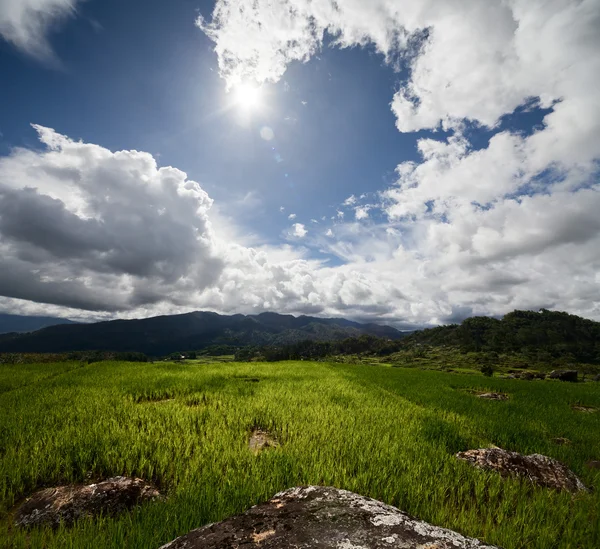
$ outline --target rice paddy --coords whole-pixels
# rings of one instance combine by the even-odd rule
[[[416,517],[508,549],[600,548],[600,470],[585,465],[600,458],[600,414],[579,410],[600,408],[600,383],[530,382],[407,368],[311,362],[253,363],[189,363],[131,363],[119,362],[0,365],[0,544],[12,548],[155,548],[192,529],[244,511],[287,487],[312,484],[336,486],[387,502]],[[130,475],[153,481],[167,497],[119,517],[81,520],[72,528],[20,530],[12,526],[11,513],[17,503],[39,488],[117,476]],[[592,491],[575,495],[538,488],[525,480],[501,478],[498,474],[475,469],[453,457],[455,452],[492,445],[527,454],[541,453],[560,460],[573,470]],[[257,451],[248,445],[255,432],[269,434],[276,442]],[[509,400],[499,401],[477,398],[482,392],[507,395]]]

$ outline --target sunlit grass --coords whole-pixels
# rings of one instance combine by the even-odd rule
[[[302,362],[241,364],[237,363],[102,363],[82,366],[78,363],[0,367],[0,465],[1,537],[7,547],[64,548],[154,548],[198,526],[236,514],[286,488],[297,485],[315,484],[332,485],[382,500],[422,519],[507,548],[600,548],[599,507],[600,474],[585,467],[585,461],[600,458],[600,414],[583,414],[569,408],[575,402],[600,408],[600,384],[572,384],[508,380],[403,368]],[[41,487],[121,474],[135,475],[154,481],[168,496],[166,500],[145,505],[127,516],[80,522],[73,529],[20,531],[11,528],[8,512],[15,502]],[[526,453],[539,452],[562,460],[596,491],[575,496],[534,487],[518,480],[504,480],[495,474],[478,471],[452,457],[456,451],[493,444]],[[250,430],[257,426],[275,434],[281,446],[255,455],[247,447]],[[492,390],[509,394],[508,402],[482,401],[464,389]],[[572,443],[561,447],[551,441],[556,437],[567,437]]]

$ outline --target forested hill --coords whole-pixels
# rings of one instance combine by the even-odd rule
[[[337,341],[352,337],[367,335],[388,339],[400,339],[403,333],[389,326],[372,324],[362,324],[343,319],[321,318],[264,313],[257,315],[221,315],[210,312],[194,312],[188,314],[165,316],[136,320],[119,320],[87,324],[54,326],[26,334],[8,334],[0,336],[0,353],[20,352],[39,353],[57,353],[71,351],[92,351],[141,352],[155,357],[181,351],[199,350],[216,345],[228,345],[237,347],[261,345],[277,346],[290,344],[301,341]]]
[[[487,317],[474,317],[464,320],[462,324],[445,326],[414,332],[403,340],[403,345],[425,344],[435,346],[443,346],[457,347],[465,351],[523,352],[546,352],[554,357],[571,355],[577,361],[600,363],[600,323],[563,312],[554,312],[543,309],[539,312],[525,311],[514,311],[506,315],[500,320]]]

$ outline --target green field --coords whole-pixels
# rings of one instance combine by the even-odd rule
[[[600,459],[600,414],[573,411],[573,403],[600,408],[600,383],[570,384],[548,381],[527,382],[407,368],[303,362],[263,363],[147,363],[104,362],[89,364],[0,365],[0,540],[7,547],[59,548],[155,548],[192,529],[238,513],[288,487],[309,484],[332,485],[382,500],[422,519],[507,548],[600,548],[600,471],[585,467],[587,460]],[[137,508],[132,514],[80,522],[72,529],[19,531],[11,526],[10,512],[14,504],[40,487],[109,477],[122,474],[139,476],[155,482],[168,498]],[[501,479],[498,474],[479,471],[453,458],[456,451],[492,445],[525,453],[541,453],[564,461],[594,492],[575,496],[535,487],[526,481]],[[254,455],[248,448],[248,436],[255,426],[273,432],[281,445]],[[470,394],[468,389],[490,389],[510,394],[508,402],[483,401]],[[551,439],[565,436],[573,443],[559,447]]]

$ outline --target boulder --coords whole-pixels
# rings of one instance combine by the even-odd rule
[[[490,400],[508,400],[508,395],[502,393],[488,392],[489,393],[485,393],[477,394],[478,398]]]
[[[579,404],[574,404],[570,407],[575,411],[586,413],[594,413],[598,411],[598,408],[592,406],[588,406]]]
[[[497,471],[503,476],[520,476],[526,478],[539,486],[572,492],[586,491],[586,488],[577,476],[564,465],[556,460],[540,454],[525,455],[495,447],[493,448],[477,449],[456,453],[457,458],[468,462],[478,468]]]
[[[541,379],[545,379],[546,375],[542,372],[533,372],[526,371],[515,374],[516,379],[528,380]]]
[[[496,549],[471,538],[467,538],[453,531],[437,527],[413,518],[395,508],[378,501],[336,488],[310,486],[293,488],[277,494],[269,501],[253,507],[243,514],[192,531],[165,545],[160,549],[229,549],[233,547],[259,547],[263,549],[295,548],[300,549],[397,549]]]
[[[15,514],[15,522],[17,526],[28,527],[46,525],[54,527],[58,527],[61,523],[68,526],[72,525],[75,520],[87,517],[94,517],[99,515],[112,516],[131,509],[142,502],[160,497],[159,491],[153,486],[138,478],[120,477],[115,477],[95,484],[62,486],[42,490],[35,493],[19,506]]]
[[[575,370],[554,370],[547,376],[551,379],[557,379],[561,381],[576,382],[578,381],[578,372]]]

